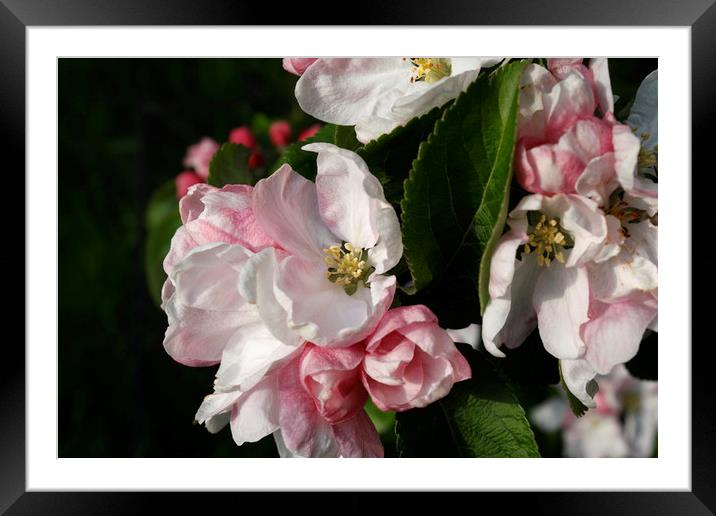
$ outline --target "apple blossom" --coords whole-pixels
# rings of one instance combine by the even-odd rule
[[[251,150],[255,149],[257,146],[257,142],[253,134],[250,129],[246,126],[242,126],[234,128],[230,131],[228,139],[229,142],[242,145]]]
[[[497,245],[491,260],[489,289],[490,299],[483,316],[482,337],[486,349],[495,356],[505,356],[498,348],[502,345],[512,348],[519,346],[536,326],[547,351],[560,359],[575,359],[583,356],[586,347],[581,334],[581,325],[589,320],[589,279],[585,265],[596,259],[607,259],[609,254],[604,253],[604,241],[607,235],[607,220],[594,201],[574,194],[559,194],[552,197],[534,194],[523,198],[509,216],[507,222],[510,228]]]
[[[306,69],[296,84],[296,98],[303,111],[325,122],[341,125],[355,126],[357,140],[366,143],[421,115],[454,99],[476,79],[482,67],[490,67],[501,59],[487,58],[320,58]]]
[[[426,307],[421,305],[399,307],[388,311],[366,342],[366,352],[361,378],[375,405],[383,411],[402,411],[418,407],[423,407],[447,395],[455,382],[471,378],[469,363],[455,347],[453,336],[438,325],[436,316]]]
[[[185,167],[193,168],[197,175],[205,182],[209,175],[209,165],[214,154],[219,148],[219,144],[211,138],[206,137],[188,148],[183,163]]]
[[[256,184],[253,197],[253,212],[261,228],[281,248],[281,252],[269,248],[252,257],[250,268],[242,272],[240,287],[248,298],[254,299],[266,323],[276,331],[298,334],[305,340],[321,346],[348,346],[365,338],[377,324],[392,302],[396,284],[395,276],[385,274],[397,264],[402,254],[402,244],[399,223],[393,207],[386,201],[379,181],[369,171],[364,161],[355,153],[325,143],[305,145],[304,150],[318,153],[316,183],[312,183],[286,165]]]

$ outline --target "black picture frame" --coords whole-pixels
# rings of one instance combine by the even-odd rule
[[[59,25],[280,25],[284,24],[373,25],[618,25],[691,26],[692,112],[692,169],[707,174],[713,170],[710,132],[715,110],[712,95],[716,77],[716,7],[713,0],[602,0],[597,2],[493,0],[444,0],[434,3],[405,0],[386,2],[364,1],[350,19],[318,20],[316,12],[337,13],[328,2],[312,2],[309,10],[305,4],[282,4],[279,10],[272,3],[223,0],[143,0],[108,1],[104,0],[0,0],[0,129],[6,150],[6,166],[12,170],[25,170],[25,30],[27,26]],[[502,507],[528,504],[534,514],[712,514],[716,509],[716,444],[711,403],[709,341],[704,339],[692,347],[692,492],[536,493],[497,495],[485,493],[464,495],[484,498],[499,496]],[[0,405],[3,421],[0,439],[0,510],[9,514],[119,514],[139,512],[157,501],[150,497],[167,497],[163,494],[99,493],[25,493],[25,349],[6,340],[3,358],[6,365],[0,378]],[[694,235],[703,222],[715,219],[693,195],[692,213]],[[692,320],[708,320],[705,311],[709,305],[692,300]],[[184,511],[206,508],[206,503],[179,496]],[[706,253],[692,255],[693,270],[705,270]],[[352,494],[356,508],[370,504],[363,495]],[[683,350],[688,343],[671,343],[675,349]],[[403,504],[407,497],[399,496],[393,500]],[[231,495],[222,495],[223,500],[231,500]],[[242,497],[242,505],[252,502]],[[411,495],[419,502],[422,496]]]

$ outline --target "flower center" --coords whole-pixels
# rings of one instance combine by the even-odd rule
[[[623,200],[624,193],[622,189],[618,189],[610,195],[609,207],[605,213],[613,216],[620,221],[623,233],[625,238],[630,237],[627,224],[641,222],[649,218],[647,212],[633,207]]]
[[[413,71],[415,75],[411,78],[411,82],[423,81],[429,84],[436,82],[443,78],[451,75],[451,63],[449,58],[409,58],[414,67]]]
[[[529,240],[524,246],[524,253],[528,254],[535,252],[538,265],[549,267],[552,261],[556,260],[561,263],[565,262],[563,250],[564,246],[569,245],[568,238],[565,236],[557,218],[552,218],[548,219],[544,214],[540,214],[540,218],[534,226],[533,232],[528,233]]]
[[[338,285],[342,286],[347,294],[351,295],[355,293],[360,282],[362,282],[367,288],[369,285],[367,279],[374,270],[374,267],[369,266],[367,259],[367,251],[361,248],[355,247],[349,243],[345,242],[341,246],[337,245],[332,246],[323,250],[326,255],[324,260],[328,268],[326,274],[328,280]]]
[[[637,169],[639,174],[657,183],[658,163],[658,145],[655,145],[651,150],[647,150],[643,145],[650,137],[650,133],[646,132],[641,134],[642,144],[640,148],[637,160]],[[647,169],[652,169],[652,171],[645,170]]]

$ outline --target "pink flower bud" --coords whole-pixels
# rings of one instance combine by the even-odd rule
[[[317,58],[284,58],[282,64],[284,69],[289,72],[295,75],[300,76],[305,72],[307,68],[317,60]]]
[[[307,344],[300,361],[299,371],[301,383],[312,398],[319,413],[329,422],[333,424],[348,420],[354,416],[361,410],[367,398],[367,394],[360,380],[360,367],[364,354],[363,344],[361,343],[350,347],[326,348]]]
[[[194,171],[185,171],[176,176],[175,183],[176,181],[176,186],[177,198],[180,199],[185,196],[190,186],[199,183],[205,182],[202,178],[197,175]]]
[[[272,123],[269,128],[269,138],[273,145],[277,147],[284,147],[290,144],[291,138],[291,132],[292,132],[290,124],[284,120],[279,120]]]
[[[219,148],[219,144],[211,138],[206,137],[188,148],[183,163],[185,167],[193,168],[197,175],[204,180],[208,179],[209,171],[209,165],[214,154]]]
[[[468,362],[457,349],[447,331],[438,325],[436,316],[423,304],[396,308],[388,311],[366,342],[366,352],[362,372],[362,381],[376,406],[385,411],[402,411],[417,407],[423,407],[447,395],[454,383],[472,377]]]
[[[302,141],[307,139],[313,136],[322,128],[322,124],[313,124],[307,128],[302,131],[298,136],[297,141]]]
[[[252,152],[248,159],[248,165],[249,169],[253,169],[264,165],[265,161],[264,155],[258,150],[254,150],[256,151]]]
[[[256,140],[254,136],[248,127],[244,126],[240,126],[231,130],[229,134],[229,142],[242,145],[252,150],[256,148],[257,144]]]

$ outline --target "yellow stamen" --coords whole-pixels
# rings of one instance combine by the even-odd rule
[[[561,263],[565,262],[563,250],[563,246],[567,244],[567,240],[560,225],[557,218],[547,219],[546,215],[542,214],[540,218],[534,226],[534,230],[528,234],[528,242],[524,246],[524,254],[530,254],[533,250],[536,255],[536,260],[539,266],[549,267],[554,259]]]
[[[335,245],[324,249],[325,256],[324,261],[328,267],[326,274],[327,279],[332,282],[343,287],[347,294],[351,295],[356,292],[359,283],[363,282],[364,286],[368,286],[367,279],[375,268],[369,266],[367,262],[367,252],[361,248],[355,247],[349,243],[345,243],[341,246]]]
[[[411,82],[424,81],[429,84],[436,82],[443,78],[451,75],[451,64],[450,59],[444,58],[410,58],[411,62],[415,67],[414,71],[415,75],[411,78]]]

